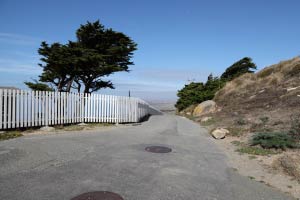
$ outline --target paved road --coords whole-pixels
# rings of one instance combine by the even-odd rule
[[[260,183],[238,175],[226,166],[224,156],[216,147],[213,140],[207,135],[206,131],[194,123],[184,118],[168,115],[150,117],[150,120],[138,126],[129,126],[111,129],[106,131],[86,133],[68,133],[53,135],[28,136],[16,139],[0,142],[0,199],[7,200],[68,200],[77,195],[90,191],[112,191],[118,193],[126,200],[254,200],[265,199],[276,200],[291,199],[279,192]],[[173,149],[172,153],[162,154],[156,154],[143,151],[148,145],[165,145]]]

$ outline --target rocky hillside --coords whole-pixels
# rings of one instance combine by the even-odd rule
[[[268,119],[269,125],[275,126],[289,123],[292,115],[300,114],[300,57],[297,57],[290,60],[284,61],[266,68],[254,74],[245,74],[229,82],[219,91],[217,93],[214,99],[221,111],[219,112],[224,116],[230,116],[234,117],[236,121],[240,120],[240,123],[244,123],[241,121],[259,121],[263,118]]]
[[[220,90],[216,94],[213,100],[205,101],[200,104],[190,106],[179,113],[186,116],[207,128],[215,139],[224,139],[217,142],[229,158],[232,167],[236,169],[242,174],[258,181],[262,182],[289,193],[298,198],[300,194],[300,108],[300,56],[265,68],[257,73],[250,73],[244,74],[230,81]]]

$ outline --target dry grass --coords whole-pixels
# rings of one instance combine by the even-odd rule
[[[274,161],[273,166],[276,169],[282,170],[283,172],[297,180],[299,183],[300,181],[300,156],[298,155],[284,155],[277,159],[279,160]]]
[[[20,131],[7,131],[9,132],[0,133],[0,141],[2,140],[6,140],[15,138],[23,136]]]
[[[222,107],[222,112],[230,114],[236,112],[249,117],[252,118],[263,115],[272,115],[271,121],[275,118],[280,118],[285,123],[289,123],[289,116],[293,113],[300,112],[299,108],[300,98],[300,89],[288,91],[287,88],[291,88],[300,86],[300,56],[292,59],[278,63],[278,64],[267,67],[257,73],[251,74],[245,74],[227,83],[216,95],[214,99],[218,106]]]

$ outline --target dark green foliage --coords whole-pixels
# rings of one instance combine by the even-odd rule
[[[178,91],[177,95],[179,98],[175,106],[180,111],[186,108],[191,105],[200,103],[206,100],[210,100],[214,98],[216,92],[224,86],[226,82],[231,80],[245,73],[253,73],[252,69],[256,69],[256,65],[253,63],[251,58],[246,57],[238,61],[228,68],[226,70],[222,75],[221,78],[215,77],[211,74],[209,75],[206,83],[199,82],[197,83],[193,82],[184,86],[184,88]]]
[[[292,148],[296,148],[297,146],[297,144],[293,138],[289,135],[285,133],[270,133],[267,132],[263,133],[259,133],[255,134],[252,140],[251,145],[256,146],[254,145],[259,145],[264,148],[271,149],[269,148],[281,149]]]
[[[298,141],[300,141],[300,115],[293,115],[295,116],[291,116],[291,127],[289,133],[289,135],[293,138]]]
[[[213,99],[216,92],[223,87],[225,82],[218,78],[219,77],[213,77],[211,74],[208,78],[207,82],[205,84],[201,82],[196,83],[194,82],[191,83],[186,85],[185,86],[184,88],[178,91],[177,95],[179,98],[175,106],[180,111],[186,108],[191,105],[203,102],[204,101]]]
[[[222,79],[227,79],[225,80],[229,81],[243,74],[248,73],[252,73],[255,71],[252,71],[257,69],[256,64],[252,62],[252,59],[248,57],[244,57],[244,58],[238,61],[232,65],[228,68],[226,70],[221,76]]]
[[[37,52],[43,57],[40,59],[44,64],[39,64],[39,66],[43,68],[43,72],[40,76],[40,80],[41,82],[53,84],[57,89],[60,93],[61,91],[65,91],[69,92],[71,89],[75,74],[75,58],[77,56],[73,54],[72,48],[67,45],[63,45],[58,43],[54,43],[50,45],[45,42],[42,42],[41,46]]]
[[[101,25],[99,21],[97,21],[93,23],[88,22],[87,24],[83,25],[77,30],[76,34],[78,42],[78,48],[82,48],[84,53],[82,59],[79,60],[77,67],[79,68],[78,79],[85,87],[84,92],[88,93],[96,91],[102,88],[107,87],[113,88],[113,84],[109,81],[103,80],[103,77],[111,74],[115,72],[124,71],[129,72],[128,66],[133,64],[133,62],[130,62],[137,45],[127,36],[121,32],[117,32],[111,29],[105,29],[103,25]],[[88,53],[85,51],[88,50]]]
[[[54,89],[50,88],[47,84],[41,83],[37,81],[33,81],[35,82],[24,82],[31,90],[36,91],[54,91]]]
[[[133,53],[137,48],[133,40],[121,32],[117,32],[111,29],[107,29],[97,21],[93,23],[89,22],[88,23],[80,26],[76,33],[77,40],[74,42],[70,41],[64,45],[58,43],[54,43],[50,45],[43,41],[38,52],[42,56],[41,60],[44,64],[38,64],[43,68],[43,72],[40,77],[40,81],[46,83],[50,83],[56,87],[58,91],[64,91],[68,92],[73,88],[80,91],[82,86],[84,86],[84,92],[87,93],[93,92],[105,87],[113,88],[113,84],[108,80],[102,79],[116,72],[124,71],[129,73],[129,66],[134,64],[131,60]]]

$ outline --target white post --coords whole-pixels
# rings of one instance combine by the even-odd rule
[[[0,131],[2,129],[3,121],[2,122],[3,116],[3,91],[4,90],[0,89]]]

